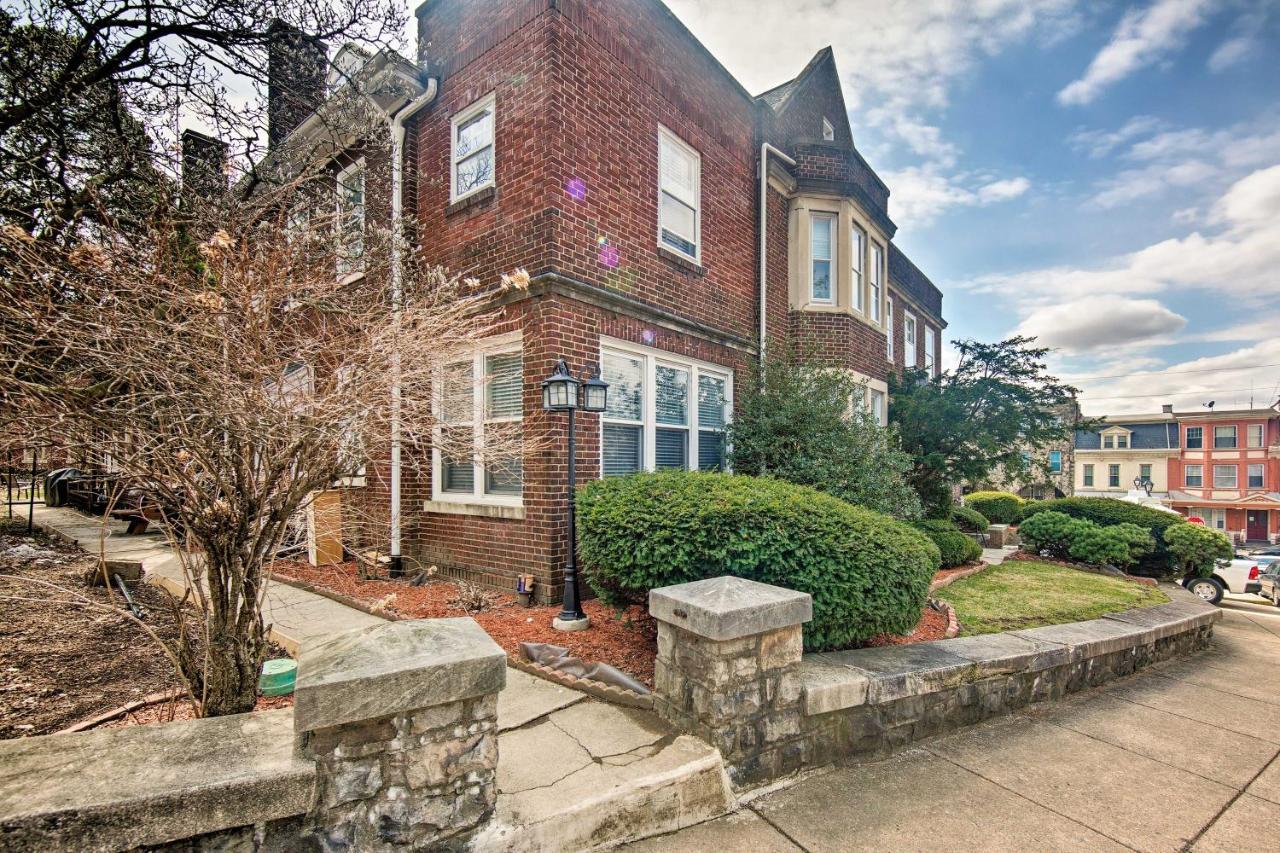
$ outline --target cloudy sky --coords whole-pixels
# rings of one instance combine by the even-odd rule
[[[1149,0],[1135,4],[1094,0],[814,0],[667,0],[669,6],[751,91],[760,92],[795,75],[814,52],[830,43],[842,73],[856,144],[891,187],[890,213],[899,227],[896,242],[944,289],[949,338],[995,339],[1022,331],[1055,348],[1051,366],[1083,389],[1082,404],[1088,414],[1157,411],[1164,401],[1189,409],[1215,399],[1218,407],[1272,403],[1280,392],[1280,3],[1275,0]]]

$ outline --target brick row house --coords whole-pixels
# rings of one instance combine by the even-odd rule
[[[574,372],[600,372],[610,386],[607,411],[578,419],[578,481],[642,470],[723,468],[733,401],[764,352],[799,352],[854,373],[867,382],[865,405],[886,419],[888,374],[909,365],[939,371],[943,322],[941,292],[894,244],[888,187],[857,152],[831,49],[821,50],[797,77],[757,97],[745,90],[662,3],[652,0],[430,0],[418,7],[416,73],[435,95],[406,122],[404,207],[417,223],[418,260],[491,285],[504,273],[526,269],[531,285],[494,298],[494,336],[450,367],[449,399],[440,401],[440,429],[463,431],[482,441],[486,427],[519,425],[529,446],[520,465],[492,471],[471,459],[449,459],[425,440],[409,448],[402,497],[405,555],[449,574],[509,590],[518,574],[533,574],[539,601],[557,600],[566,553],[566,418],[542,411],[540,385],[562,358]],[[371,219],[380,216],[375,167],[347,153],[336,159],[338,199]],[[364,499],[385,501],[389,463],[377,453],[363,481]]]
[[[1201,518],[1207,525],[1228,533],[1238,542],[1280,542],[1280,415],[1275,408],[1176,413],[1166,404],[1163,414],[1108,420],[1097,432],[1076,432],[1077,496],[1118,496],[1131,489],[1134,478],[1148,478],[1152,483],[1152,496],[1184,515]]]

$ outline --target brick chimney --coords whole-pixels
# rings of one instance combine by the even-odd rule
[[[271,148],[275,147],[320,106],[324,98],[328,65],[326,43],[282,21],[277,19],[268,28],[268,141]]]
[[[1164,404],[1162,407],[1162,413],[1167,414],[1173,414],[1173,404]]]
[[[210,200],[225,194],[227,190],[227,175],[226,171],[228,144],[219,139],[188,129],[181,133],[181,176],[184,196],[196,200]]]

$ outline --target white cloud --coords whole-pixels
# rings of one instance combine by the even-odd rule
[[[1137,137],[1146,135],[1161,127],[1163,123],[1155,117],[1143,115],[1130,118],[1120,129],[1112,131],[1079,129],[1066,139],[1072,147],[1086,153],[1093,159],[1104,157],[1126,142]]]
[[[1167,53],[1181,46],[1189,33],[1201,25],[1213,4],[1213,0],[1157,0],[1144,10],[1130,10],[1122,17],[1110,40],[1094,58],[1082,76],[1065,87],[1058,94],[1058,101],[1065,105],[1082,105],[1092,102],[1107,87],[1161,58]]]
[[[1219,171],[1215,166],[1196,160],[1167,164],[1158,164],[1138,169],[1124,170],[1113,178],[1104,181],[1100,189],[1090,200],[1090,205],[1098,208],[1107,209],[1119,207],[1141,199],[1158,195],[1173,187],[1190,187],[1202,184],[1218,175]]]
[[[1057,349],[1068,355],[1095,352],[1100,349],[1126,348],[1180,332],[1187,324],[1186,318],[1170,310],[1154,299],[1134,299],[1129,297],[1104,295],[1068,301],[1036,309],[1024,319],[1017,329],[1017,333],[1036,337],[1040,344]]]
[[[981,182],[966,175],[956,176],[944,174],[934,166],[927,166],[884,172],[884,178],[891,188],[890,209],[895,220],[919,227],[929,224],[949,208],[983,206],[1013,199],[1026,193],[1031,185],[1027,178],[1019,177]]]
[[[1280,164],[1269,168],[1257,171],[1235,183],[1221,199],[1215,209],[1214,216],[1216,221],[1228,223],[1238,229],[1248,230],[1256,226],[1265,226],[1280,220]]]
[[[1221,72],[1249,57],[1257,46],[1255,39],[1249,36],[1240,36],[1229,39],[1221,44],[1210,57],[1207,63],[1210,70],[1216,73]]]
[[[980,187],[977,192],[978,201],[983,204],[1009,200],[1023,195],[1030,187],[1030,181],[1023,176],[1010,179],[995,180]]]

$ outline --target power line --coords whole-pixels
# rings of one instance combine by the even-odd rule
[[[1170,391],[1152,394],[1130,394],[1107,396],[1091,396],[1086,393],[1082,392],[1080,396],[1092,400],[1125,399],[1159,397],[1170,397],[1203,396],[1220,395],[1250,391],[1250,388],[1240,388],[1238,389],[1226,389],[1184,392]]]
[[[1076,377],[1068,375],[1064,377],[1067,381],[1075,382],[1079,381],[1122,378],[1129,378],[1141,376],[1176,375],[1216,372],[1227,372],[1245,370],[1263,369],[1273,367],[1280,367],[1280,363],[1232,367],[1195,369],[1179,371],[1137,371],[1125,374],[1085,376]]]

